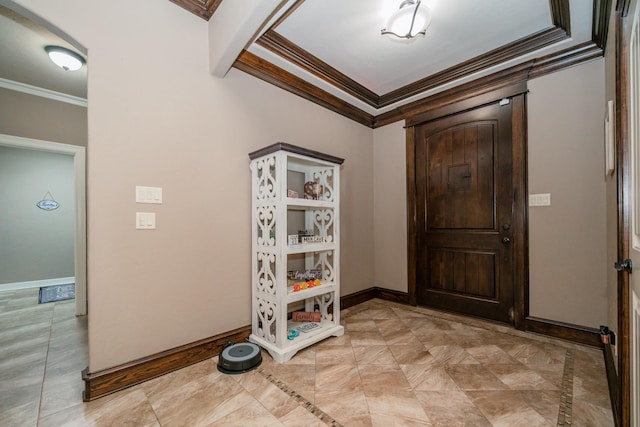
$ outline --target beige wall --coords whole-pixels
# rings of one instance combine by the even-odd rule
[[[75,1],[21,0],[17,2],[61,28],[88,48],[89,83],[88,139],[88,278],[90,371],[96,371],[250,324],[250,177],[248,152],[279,140],[346,158],[342,171],[341,264],[343,295],[370,287],[373,282],[373,155],[371,130],[238,71],[232,69],[224,80],[209,76],[207,22],[166,1]],[[137,185],[163,187],[163,205],[135,205],[133,188]],[[135,211],[151,211],[157,213],[157,231],[136,231],[134,225]]]
[[[375,285],[389,289],[407,292],[407,264],[406,167],[405,134],[402,121],[374,130],[373,139],[374,201],[374,259]]]
[[[0,133],[5,134],[81,146],[86,146],[87,136],[87,108],[3,88],[0,88]]]
[[[528,136],[529,194],[551,193],[551,207],[529,207],[530,289],[530,316],[593,327],[607,323],[606,250],[606,200],[604,170],[604,119],[605,105],[604,60],[597,60],[530,81],[528,85]]]

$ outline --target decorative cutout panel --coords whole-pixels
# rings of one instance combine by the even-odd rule
[[[260,160],[256,160],[255,166],[256,166],[257,177],[256,188],[257,188],[256,197],[259,200],[271,199],[277,197],[277,189],[278,191],[276,175],[276,156],[271,156]]]
[[[257,255],[257,264],[258,268],[257,275],[258,282],[257,280],[256,286],[258,291],[271,295],[276,295],[277,291],[276,282],[276,258],[275,254],[272,254],[259,252]]]

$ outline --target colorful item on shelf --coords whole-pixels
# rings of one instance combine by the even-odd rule
[[[301,287],[299,283],[295,283],[293,286],[293,291],[295,292],[299,292],[301,289]]]
[[[314,286],[320,286],[321,284],[321,280],[319,279],[315,279],[314,282]]]
[[[300,332],[296,330],[292,329],[289,329],[288,332],[287,338],[288,340],[292,340],[299,336],[300,334]]]
[[[294,311],[296,312],[292,312],[292,322],[321,322],[321,313],[316,311],[312,312],[298,311]]]

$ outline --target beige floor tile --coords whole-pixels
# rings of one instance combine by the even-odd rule
[[[416,391],[415,394],[423,407],[432,424],[439,427],[460,427],[464,426],[483,427],[491,427],[490,423],[468,397],[465,393],[459,390],[445,390],[441,391]]]
[[[337,390],[344,391],[352,391],[361,389],[361,380],[358,369],[355,365],[316,365],[316,383],[315,387],[316,393],[321,390],[329,390],[333,391]]]
[[[428,365],[401,365],[401,368],[410,385],[413,390],[430,391],[459,390],[459,387],[447,372],[444,366],[432,364]]]
[[[363,365],[358,367],[362,387],[365,392],[375,392],[376,390],[395,391],[410,391],[412,388],[400,367],[385,365]]]
[[[353,347],[353,351],[356,361],[359,366],[368,365],[382,365],[399,366],[388,346],[384,345],[377,345],[375,346],[359,346]]]
[[[102,426],[120,426],[124,425],[145,427],[160,426],[153,410],[144,393],[140,390],[122,392],[87,403],[80,403],[73,406],[40,419],[38,427],[58,427],[62,426],[69,427]]]
[[[342,312],[345,335],[326,339],[298,353],[287,363],[277,364],[266,351],[259,369],[240,375],[224,375],[217,370],[217,357],[207,360],[89,403],[81,403],[80,370],[87,365],[86,318],[75,318],[73,301],[37,305],[37,291],[14,293],[13,299],[0,292],[0,308],[13,310],[0,314],[0,425],[25,427],[70,425],[131,426],[320,426],[332,418],[345,427],[394,426],[555,426],[557,421],[567,350],[575,352],[573,387],[573,425],[613,425],[602,351],[529,334],[491,323],[417,307],[409,307],[383,300],[371,300]]]
[[[306,409],[300,406],[298,406],[293,410],[280,418],[279,421],[286,427],[324,427],[326,424],[322,421],[315,415],[311,413]]]
[[[315,359],[317,365],[331,365],[335,364],[346,365],[355,365],[356,361],[353,349],[350,345],[348,346],[334,346],[319,348],[316,351]]]
[[[222,418],[206,424],[199,424],[214,427],[253,427],[257,426],[266,427],[280,427],[284,425],[272,414],[268,412],[265,408],[258,404],[246,404],[235,411],[226,415]],[[191,426],[196,424],[179,424],[183,426]]]
[[[545,379],[536,372],[521,364],[502,364],[498,365],[484,365],[501,381],[513,390],[554,390],[558,388],[555,385]]]
[[[432,364],[435,360],[434,356],[427,350],[426,346],[421,343],[413,343],[415,344],[403,345],[393,345],[389,347],[396,360],[400,365],[411,364]]]
[[[358,426],[371,426],[371,421],[368,403],[363,391],[334,391],[318,390],[316,393],[316,406],[326,413],[345,427]]]
[[[551,427],[557,425],[554,423],[550,423],[542,416],[511,391],[468,391],[467,394],[475,405],[492,424],[493,426],[516,427],[532,427],[536,426],[545,427]]]
[[[451,365],[445,367],[446,371],[458,386],[462,390],[501,390],[509,388],[495,376],[486,366],[470,364],[468,365]]]
[[[423,408],[421,403],[412,391],[400,391],[396,390],[390,391],[378,389],[374,391],[365,391],[365,394],[371,415],[375,414],[416,420],[424,422],[430,421]]]

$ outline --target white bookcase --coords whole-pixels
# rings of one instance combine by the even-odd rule
[[[252,177],[252,332],[249,340],[266,349],[277,362],[284,363],[300,350],[330,336],[343,336],[344,330],[340,323],[340,263],[339,216],[340,169],[343,159],[284,143],[277,143],[249,154]],[[305,322],[292,322],[290,313],[294,311],[319,312],[321,319],[316,328],[289,339],[289,330],[296,330]],[[320,284],[300,289],[302,280],[289,280],[288,272],[302,272],[309,271],[320,275]]]

